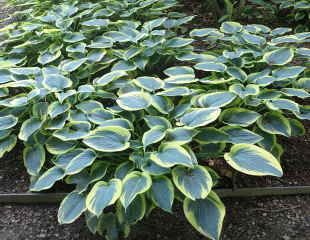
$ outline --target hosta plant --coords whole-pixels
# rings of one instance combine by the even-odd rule
[[[180,13],[172,12],[168,13],[164,10],[175,5],[175,1],[157,1],[148,3],[139,1],[130,4],[120,1],[99,1],[99,3],[82,3],[78,1],[71,1],[74,3],[64,3],[53,7],[40,16],[32,17],[23,21],[12,24],[1,30],[0,35],[5,40],[0,43],[1,66],[45,66],[49,65],[60,66],[62,70],[76,75],[80,78],[86,78],[109,66],[113,63],[113,70],[124,70],[133,71],[138,68],[143,69],[149,61],[152,66],[161,61],[168,62],[177,54],[188,51],[187,47],[193,40],[176,36],[176,32],[183,29],[182,25],[193,18],[187,17]]]
[[[288,9],[292,11],[290,15],[291,17],[291,22],[296,22],[297,24],[296,31],[298,32],[307,31],[309,30],[310,18],[310,1],[308,0],[287,0],[283,1],[278,1],[279,7],[281,9]]]
[[[282,135],[287,137],[304,134],[304,129],[298,119],[310,119],[310,108],[297,103],[309,97],[309,76],[303,62],[309,58],[309,49],[302,46],[310,37],[308,33],[289,35],[290,29],[280,28],[272,30],[262,25],[243,25],[233,22],[223,23],[220,29],[194,29],[189,38],[181,25],[192,19],[180,13],[168,11],[167,7],[175,6],[176,2],[169,0],[99,1],[89,5],[77,0],[75,5],[69,4],[54,5],[40,16],[29,16],[26,22],[15,23],[2,30],[2,37],[6,39],[1,45],[0,96],[0,157],[12,150],[18,139],[25,145],[23,156],[26,169],[31,176],[30,190],[36,192],[51,189],[58,180],[75,188],[62,202],[58,214],[58,221],[63,224],[72,223],[83,214],[90,231],[104,236],[108,239],[116,239],[129,234],[131,226],[149,214],[156,207],[172,214],[175,201],[183,204],[184,215],[197,231],[211,239],[219,239],[226,208],[213,189],[218,179],[216,172],[205,164],[208,158],[223,160],[234,169],[246,174],[260,176],[269,175],[279,177],[283,175],[280,160],[282,148],[277,141],[277,136]],[[211,46],[208,52],[196,52],[191,44],[194,38]]]
[[[270,22],[280,20],[280,24],[284,22],[293,26],[294,26],[296,32],[301,32],[309,30],[310,18],[310,0],[211,0],[206,2],[206,8],[210,10],[215,13],[217,18],[219,22],[230,20],[252,20],[250,21],[261,19],[270,19]]]
[[[204,1],[207,9],[213,12],[216,16],[219,22],[220,22],[242,19],[244,20],[265,18],[270,16],[269,14],[273,15],[278,11],[277,6],[273,0],[233,0],[210,0],[208,1]]]

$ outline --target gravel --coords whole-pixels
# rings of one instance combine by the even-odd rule
[[[277,197],[261,198],[239,199],[224,199],[227,210],[227,214],[224,225],[221,240],[262,240],[266,239],[285,240],[308,240],[310,233],[310,196],[291,196],[279,198]],[[92,235],[87,229],[82,218],[70,225],[57,225],[57,206],[53,205],[0,205],[0,240],[35,240],[39,239],[76,240],[99,240],[103,237]],[[143,239],[152,240],[201,240],[205,238],[196,232],[186,221],[181,210],[178,206],[172,215],[156,210],[146,219],[141,223],[134,226],[128,240],[139,240]]]

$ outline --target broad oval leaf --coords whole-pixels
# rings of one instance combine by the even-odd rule
[[[289,48],[279,48],[279,49],[268,52],[264,54],[263,59],[270,65],[280,65],[278,66],[289,64],[287,63],[291,62],[294,56],[294,53],[293,49]]]
[[[172,48],[179,48],[184,47],[192,43],[195,40],[188,38],[187,38],[176,37],[172,38],[166,41],[165,45],[167,46],[165,47]]]
[[[220,120],[226,124],[233,126],[239,126],[246,127],[254,123],[260,116],[258,113],[247,109],[241,108],[230,108],[223,111],[220,117]]]
[[[176,127],[178,128],[169,129],[168,132],[168,140],[174,143],[180,144],[181,145],[186,143],[191,142],[193,137],[196,133],[193,129],[185,127]]]
[[[92,112],[93,110],[98,109],[102,109],[103,107],[102,103],[99,102],[94,100],[87,100],[89,101],[84,101],[76,105],[76,108],[80,110],[82,112],[87,114]]]
[[[208,171],[202,166],[197,165],[192,168],[187,168],[180,166],[175,167],[172,171],[172,175],[174,183],[179,190],[187,197],[193,200],[206,198],[209,193],[211,190],[213,183],[212,184],[212,179]]]
[[[85,203],[86,198],[84,195],[77,192],[72,192],[65,197],[61,203],[60,207],[58,211],[58,222],[61,224],[68,224],[73,222],[80,217],[82,213],[86,210],[86,201]]]
[[[234,34],[242,31],[243,28],[242,25],[236,22],[230,22],[229,21],[222,23],[222,24],[220,28],[221,31],[228,34]]]
[[[147,108],[151,103],[151,99],[149,95],[143,92],[129,92],[131,93],[127,93],[120,96],[117,100],[118,105],[125,110],[130,111],[135,111]]]
[[[151,98],[151,103],[154,108],[158,111],[163,114],[168,114],[172,111],[174,107],[173,102],[170,98],[163,96],[156,95],[152,95]]]
[[[206,108],[194,109],[188,113],[187,113],[180,118],[180,121],[183,125],[194,128],[207,125],[208,124],[214,122],[219,116],[221,111],[219,108],[215,108],[209,107],[211,108]]]
[[[87,115],[87,117],[91,122],[99,125],[104,123],[105,121],[113,119],[113,114],[109,111],[102,108],[98,108],[93,110]]]
[[[305,135],[306,131],[302,123],[299,121],[295,119],[289,119],[290,124],[291,128],[291,136],[301,136]]]
[[[288,96],[292,96],[304,99],[310,97],[310,93],[309,93],[305,90],[304,89],[290,88],[282,88],[281,91],[282,92],[286,95]]]
[[[24,164],[27,170],[27,171],[30,175],[37,176],[39,173],[44,164],[45,160],[45,150],[43,146],[39,144],[36,144],[32,146],[28,146],[24,149],[23,154]]]
[[[12,115],[7,115],[9,116],[0,117],[0,129],[1,131],[4,130],[10,129],[14,127],[17,123],[18,122],[18,118]]]
[[[281,114],[279,112],[273,111],[274,112],[269,112],[260,117],[257,122],[259,128],[268,133],[275,134],[279,134],[288,137],[291,135],[291,130],[289,122],[287,118],[286,118]]]
[[[165,70],[164,71],[164,72],[166,75],[172,77],[170,76],[183,75],[193,75],[195,74],[194,70],[190,67],[186,66],[173,66],[175,67],[171,67]]]
[[[226,133],[228,137],[227,141],[233,143],[233,144],[244,143],[254,144],[258,143],[263,140],[263,137],[247,129],[242,128],[237,126],[226,126],[220,129]]]
[[[125,211],[124,207],[123,207],[120,202],[117,202],[116,209],[117,214],[120,220],[125,222],[125,224],[134,224],[141,220],[144,216],[146,212],[146,201],[144,195],[137,195],[137,196],[128,207]]]
[[[57,181],[61,179],[65,176],[65,173],[63,169],[59,167],[56,166],[51,168],[42,174],[31,187],[30,190],[33,191],[40,191],[48,189],[52,187],[55,183]]]
[[[178,96],[183,96],[190,95],[192,93],[190,89],[186,87],[174,87],[172,88],[168,88],[168,89],[157,93],[157,95],[167,96],[171,97]]]
[[[122,184],[121,180],[117,179],[112,179],[108,182],[100,181],[95,184],[87,196],[86,201],[86,206],[88,210],[97,216],[100,216],[103,210],[107,207],[113,204],[118,200],[121,195],[122,191]]]
[[[289,67],[286,67],[278,68],[272,72],[273,77],[277,78],[277,80],[286,80],[290,78],[295,78],[299,76],[306,68],[305,67],[297,66],[293,66]]]
[[[34,133],[40,129],[43,123],[39,118],[31,118],[25,121],[24,121],[20,129],[19,136],[18,134],[19,139],[24,140],[22,141],[27,141],[30,136],[34,134]]]
[[[231,148],[230,152],[225,154],[224,157],[228,164],[235,169],[246,174],[258,176],[263,176],[268,175],[280,177],[283,175],[283,172],[279,162],[272,154],[261,148],[251,144],[236,144]]]
[[[144,119],[146,123],[149,128],[152,128],[156,126],[159,126],[163,128],[167,129],[172,127],[170,122],[165,118],[164,117],[156,116],[155,116],[148,115],[144,117]]]
[[[144,77],[139,77],[134,80],[134,83],[140,87],[148,91],[152,91],[151,92],[159,89],[163,87],[164,86],[164,82],[159,78],[154,77],[142,76]]]
[[[44,78],[43,83],[44,87],[51,91],[60,91],[66,88],[68,88],[72,86],[72,81],[68,78],[65,77],[61,75],[52,74],[50,75],[46,75]]]
[[[275,110],[288,110],[292,112],[298,112],[300,111],[299,106],[297,103],[291,100],[282,98],[278,98],[280,99],[272,99],[266,102],[266,104],[270,109]]]
[[[165,176],[160,176],[152,178],[152,185],[150,191],[151,198],[155,205],[164,210],[164,211],[171,212],[174,199],[174,187],[170,179]]]
[[[63,154],[71,150],[75,147],[77,143],[74,141],[63,141],[59,139],[52,136],[50,137],[49,137],[45,144],[46,144],[46,148],[49,153],[56,155]]]
[[[135,171],[130,173],[122,180],[123,186],[123,190],[121,195],[120,200],[124,208],[127,209],[127,208],[136,197],[137,195],[145,192],[150,189],[150,188],[152,184],[152,180],[151,178],[147,173]]]
[[[198,70],[209,72],[225,72],[227,68],[227,66],[221,63],[217,62],[212,62],[208,61],[210,62],[202,62],[195,65],[194,68]]]
[[[79,173],[81,171],[92,164],[95,161],[96,157],[96,152],[90,149],[83,149],[81,153],[80,153],[70,160],[70,161],[66,167],[65,170],[66,175],[71,175]]]
[[[51,52],[47,50],[47,51],[42,52],[39,56],[37,61],[39,61],[37,62],[43,65],[45,65],[54,61],[60,57],[61,55],[61,51]]]
[[[88,136],[84,138],[83,143],[92,148],[98,151],[105,152],[115,152],[122,151],[128,148],[130,144],[129,145],[129,140],[131,136],[130,132],[126,129],[122,127],[114,126],[108,126],[104,127],[100,127],[91,132]]]
[[[245,82],[247,79],[247,75],[241,68],[235,67],[228,67],[227,69],[227,73],[232,77],[235,79],[239,80],[243,82]]]
[[[11,135],[7,137],[0,140],[0,158],[2,158],[4,154],[11,151],[15,146],[17,142],[17,140],[16,135]]]
[[[195,139],[198,143],[202,144],[209,143],[214,143],[227,142],[228,140],[228,134],[227,134],[223,131],[220,130],[213,127],[206,127],[208,128],[204,128],[201,130],[199,132],[195,137]]]
[[[160,151],[151,155],[151,159],[156,163],[161,166],[167,168],[171,167],[175,165],[181,165],[191,167],[193,166],[193,161],[191,156],[188,151],[184,148],[176,144],[167,144],[160,149]]]
[[[86,122],[71,122],[65,127],[61,129],[54,132],[53,135],[53,136],[58,138],[63,141],[70,141],[75,140],[82,139],[89,135],[91,126],[90,123]]]
[[[89,27],[106,27],[110,23],[109,19],[99,19],[93,18],[95,19],[88,20],[81,23],[82,26]]]
[[[71,60],[65,62],[61,67],[63,71],[70,72],[72,72],[76,70],[87,61],[87,58],[80,58],[82,59],[73,60],[69,61]]]
[[[236,95],[230,92],[226,91],[221,91],[217,92],[214,92],[200,95],[197,100],[198,105],[201,107],[217,107],[215,108],[223,107],[231,103],[236,97]]]
[[[158,126],[152,128],[143,134],[142,141],[145,150],[146,148],[146,147],[150,145],[158,142],[162,140],[165,136],[166,135],[166,131],[162,128]]]
[[[69,103],[64,103],[62,104],[56,101],[56,102],[51,103],[48,107],[48,113],[52,119],[53,119],[58,116],[68,111],[70,108],[71,107]]]
[[[95,84],[100,86],[104,86],[120,78],[129,75],[125,72],[127,71],[112,71],[102,76],[94,81]]]
[[[214,192],[210,192],[209,196],[204,199],[199,199],[194,201],[188,198],[185,199],[183,203],[183,210],[186,217],[190,224],[199,232],[205,236],[213,240],[219,240],[223,222],[226,213],[224,205],[219,198]]]

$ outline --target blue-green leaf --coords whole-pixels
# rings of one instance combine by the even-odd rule
[[[150,97],[147,93],[141,92],[130,92],[120,96],[117,100],[118,105],[122,108],[128,111],[135,111],[147,108],[151,103]]]
[[[183,203],[183,210],[186,217],[189,222],[195,229],[206,237],[215,240],[219,240],[223,222],[226,213],[224,205],[219,198],[214,192],[210,192],[209,196],[204,199],[199,199],[194,201],[188,198],[185,199]]]
[[[221,121],[226,124],[233,126],[239,126],[246,127],[254,123],[260,116],[258,113],[253,111],[242,108],[230,108],[223,111],[220,117],[220,121]]]
[[[36,145],[28,146],[24,149],[23,154],[24,164],[29,174],[34,176],[38,175],[40,171],[44,164],[45,160],[45,150],[43,146],[39,144],[34,144]]]
[[[216,62],[212,62],[208,61],[209,62],[202,62],[195,65],[194,68],[198,70],[209,72],[222,72],[226,71],[227,67],[224,64]]]
[[[288,119],[283,116],[279,112],[273,111],[274,112],[269,112],[260,117],[257,122],[258,126],[264,131],[268,133],[275,134],[279,134],[288,137],[291,135],[291,130],[290,125]]]
[[[48,189],[52,187],[55,183],[57,181],[61,179],[65,176],[65,173],[63,169],[59,167],[56,166],[51,168],[42,174],[36,181],[33,185],[30,190],[33,191],[40,191]]]
[[[100,216],[103,210],[107,207],[113,204],[118,200],[121,195],[122,191],[122,182],[118,179],[112,179],[108,182],[100,181],[95,184],[87,196],[86,201],[86,206],[88,210],[97,216]]]
[[[194,165],[192,158],[188,151],[184,148],[176,144],[165,144],[160,150],[160,151],[151,155],[151,159],[156,163],[161,166],[167,168],[171,167],[175,165],[181,165],[191,167]]]
[[[294,53],[293,49],[289,48],[281,48],[265,53],[263,57],[264,61],[268,63],[270,65],[278,65],[280,66],[285,65],[292,61],[294,57]]]
[[[152,144],[156,143],[160,141],[165,137],[166,133],[166,131],[162,128],[159,126],[157,126],[152,128],[143,134],[142,141],[145,150],[146,148],[146,147]]]
[[[130,132],[126,129],[122,127],[116,126],[108,126],[104,127],[100,127],[91,132],[88,136],[84,138],[83,143],[92,148],[98,151],[105,152],[115,152],[122,151],[128,148],[130,144],[129,145],[129,140],[131,136]]]
[[[18,118],[12,115],[6,115],[8,116],[0,117],[0,130],[5,130],[13,128],[17,123],[18,122]]]
[[[170,179],[164,176],[157,176],[159,177],[154,177],[152,180],[152,185],[150,190],[152,201],[153,199],[154,204],[165,211],[170,212],[172,211],[172,207],[174,199],[174,187]]]
[[[230,152],[225,154],[224,157],[229,165],[237,170],[246,174],[259,176],[263,176],[268,175],[280,177],[283,175],[283,172],[279,162],[272,154],[261,148],[251,144],[236,144],[231,148]]]
[[[42,124],[43,124],[42,120],[41,120],[37,118],[31,118],[25,121],[24,121],[20,129],[19,136],[18,134],[19,139],[24,140],[22,141],[27,141],[30,136],[32,135],[41,128]]]
[[[194,128],[207,125],[208,124],[213,122],[219,117],[221,110],[217,108],[209,107],[211,108],[206,108],[194,109],[188,113],[187,113],[180,118],[180,121],[183,125]]]
[[[135,171],[130,173],[122,180],[123,186],[123,190],[121,195],[120,200],[125,209],[127,209],[127,208],[136,197],[136,196],[149,190],[152,184],[152,180],[150,176],[148,174],[141,172]]]
[[[61,224],[68,224],[73,222],[80,217],[82,213],[86,210],[85,196],[84,195],[77,192],[72,192],[65,197],[61,203],[60,207],[58,211],[58,222]]]
[[[202,166],[197,165],[192,168],[187,168],[180,166],[175,167],[172,171],[172,175],[174,183],[179,190],[187,197],[193,200],[206,198],[209,193],[211,190],[213,183],[212,184],[212,179],[208,171]]]
[[[219,92],[215,92],[203,94],[198,97],[197,102],[200,107],[217,107],[215,108],[223,107],[231,103],[236,97],[236,95],[230,92],[226,91],[217,91]]]

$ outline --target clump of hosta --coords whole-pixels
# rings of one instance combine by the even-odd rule
[[[196,29],[191,32],[191,36],[201,38],[207,41],[216,41],[221,54],[205,55],[208,60],[194,65],[197,69],[208,73],[204,80],[206,84],[218,86],[217,91],[221,89],[229,91],[225,94],[216,93],[225,104],[231,107],[221,113],[220,120],[227,125],[225,129],[233,129],[243,127],[249,127],[264,138],[263,142],[256,138],[245,140],[249,143],[256,143],[272,153],[279,159],[282,152],[282,147],[276,143],[276,135],[282,135],[287,137],[303,134],[304,130],[301,123],[295,119],[296,117],[302,120],[309,119],[309,107],[300,105],[294,100],[308,98],[310,84],[306,66],[301,65],[309,60],[310,52],[308,48],[303,47],[303,43],[308,42],[310,37],[310,33],[301,33],[292,35],[286,34],[292,30],[284,27],[272,30],[266,26],[258,25],[248,25],[244,26],[233,22],[225,22],[219,29]],[[196,103],[202,103],[201,97],[197,97]],[[231,94],[238,97],[237,101]],[[233,98],[236,103],[231,104]],[[217,48],[214,52],[218,52]]]
[[[297,23],[296,24],[296,31],[298,32],[307,31],[309,30],[310,18],[310,1],[308,0],[282,0],[276,2],[279,3],[279,8],[282,9],[287,9],[291,10],[291,12],[289,16],[291,18],[291,22]]]
[[[80,79],[86,78],[113,65],[113,70],[120,70],[133,71],[137,69],[144,69],[147,64],[149,68],[159,62],[170,62],[174,55],[191,50],[187,47],[192,41],[191,39],[178,37],[176,33],[184,24],[193,18],[175,12],[167,13],[166,9],[176,5],[176,1],[149,1],[149,3],[138,1],[133,1],[129,4],[124,1],[102,1],[87,4],[80,1],[75,1],[71,3],[56,4],[39,16],[32,17],[21,22],[14,23],[1,30],[1,38],[5,39],[0,46],[1,67],[26,66],[58,66],[62,71],[76,75]]]
[[[292,61],[297,57],[303,59],[309,57],[309,50],[298,46],[309,39],[309,33],[283,36],[288,30],[284,28],[272,30],[262,25],[242,26],[236,23],[225,22],[220,30],[214,29],[193,30],[192,37],[203,37],[208,43],[220,41],[218,50],[200,54],[193,51],[191,43],[194,39],[176,35],[181,25],[190,19],[174,12],[154,17],[176,1],[128,1],[142,8],[129,15],[114,13],[107,17],[107,9],[114,10],[125,1],[100,1],[100,14],[90,7],[85,10],[79,7],[63,8],[65,21],[42,23],[42,17],[50,18],[59,6],[55,6],[40,18],[28,20],[41,23],[35,36],[24,28],[23,22],[9,27],[4,32],[8,39],[2,45],[2,54],[0,76],[0,156],[12,149],[18,139],[24,143],[24,162],[28,172],[32,176],[30,190],[41,191],[50,189],[58,180],[75,186],[75,190],[66,197],[61,204],[58,215],[59,222],[63,224],[72,223],[84,213],[89,230],[115,240],[129,234],[131,225],[135,224],[157,207],[171,214],[175,200],[182,203],[185,217],[203,235],[212,239],[219,239],[225,211],[224,205],[212,189],[219,176],[203,163],[206,158],[223,157],[232,168],[247,174],[259,176],[268,175],[280,177],[283,173],[279,161],[282,150],[276,139],[277,135],[291,136],[303,134],[304,130],[301,123],[295,118],[309,119],[309,107],[294,102],[294,97],[305,98],[309,96],[309,82],[303,66],[292,66]],[[178,66],[172,66],[171,59],[177,58]],[[152,18],[139,23],[149,13]]]

